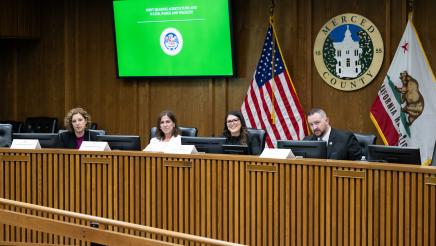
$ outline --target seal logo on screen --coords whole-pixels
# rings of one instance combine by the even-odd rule
[[[344,91],[353,91],[364,87],[374,80],[380,69],[383,61],[384,51],[383,41],[380,33],[376,26],[370,20],[363,16],[351,13],[346,13],[334,17],[324,24],[318,34],[315,41],[313,53],[314,61],[319,74],[324,81],[329,85],[337,89]]]
[[[160,45],[164,53],[171,56],[175,56],[175,55],[179,54],[182,49],[183,45],[183,38],[181,34],[177,29],[173,28],[167,28],[161,33],[160,40]]]

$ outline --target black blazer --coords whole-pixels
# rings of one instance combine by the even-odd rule
[[[247,143],[248,149],[248,154],[253,155],[259,155],[262,151],[261,143],[258,137],[255,135],[248,133],[248,145]],[[233,137],[227,138],[225,144],[237,145],[241,145],[241,140],[240,136],[238,137]],[[225,137],[224,134],[223,137]]]
[[[59,147],[61,148],[65,148],[74,149],[75,147],[75,143],[76,137],[74,133],[75,132],[66,131],[59,134]],[[84,141],[96,141],[97,137],[95,136],[99,135],[95,132],[87,130],[85,130],[84,139]]]
[[[342,131],[337,129],[331,128],[329,139],[327,143],[327,159],[348,160],[361,160],[362,154],[361,148],[354,134],[350,132]],[[311,135],[304,138],[304,140],[317,140],[317,137],[315,135]]]

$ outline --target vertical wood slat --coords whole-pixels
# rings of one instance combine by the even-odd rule
[[[240,179],[239,183],[240,189],[240,198],[239,209],[240,209],[239,213],[240,217],[239,222],[240,227],[239,232],[240,230],[240,236],[238,242],[238,243],[242,243],[246,241],[245,233],[245,229],[247,225],[245,222],[246,222],[246,213],[245,215],[246,207],[246,200],[244,199],[247,192],[246,188],[244,184],[245,184],[247,178],[246,173],[246,166],[245,168],[246,163],[242,162],[239,162],[239,169]]]
[[[315,245],[320,245],[322,241],[323,243],[327,245],[326,238],[326,225],[325,227],[326,221],[326,194],[327,184],[326,175],[326,171],[324,167],[320,167],[319,174],[319,178],[317,186],[318,186],[319,196],[318,207],[319,207],[316,217],[317,215],[319,219],[318,222],[319,225],[318,234],[315,232],[315,236],[317,234],[317,239],[319,239],[314,242]]]
[[[404,197],[404,174],[402,173],[400,173],[398,183],[398,213],[402,215],[402,216],[399,217],[398,224],[398,245],[404,245],[404,234],[402,233],[404,230],[404,206],[405,202]]]
[[[205,163],[206,181],[204,185],[206,189],[204,190],[206,191],[205,198],[206,199],[205,206],[205,216],[206,214],[205,221],[206,225],[205,226],[205,236],[207,237],[211,237],[211,208],[211,188],[212,190],[211,181],[211,176],[213,175],[211,172],[211,164],[213,165],[210,160],[209,162]],[[228,205],[230,210],[231,202],[231,195],[229,192],[229,196],[230,200]],[[232,187],[228,189],[230,191],[234,188]],[[228,165],[228,170],[230,170],[230,168]]]
[[[6,162],[4,161],[3,160],[4,155],[0,155],[0,164],[0,179],[1,177],[0,184],[0,197],[5,197],[5,193],[4,190],[7,182],[6,179],[5,175],[5,170]],[[6,241],[5,232],[7,225],[0,223],[0,240]]]
[[[424,182],[424,178],[422,174],[421,173],[418,177],[417,188],[417,196],[416,198],[419,203],[417,207],[417,234],[416,244],[419,245],[423,245],[423,217],[424,209],[423,211],[424,205],[423,188]]]
[[[297,214],[296,215],[296,225],[302,225],[300,226],[296,226],[296,233],[297,245],[301,245],[302,243],[302,231],[303,223],[301,215],[303,214],[302,208],[305,204],[303,198],[304,194],[302,192],[302,185],[303,179],[302,168],[301,166],[297,166],[296,175],[296,183],[297,181],[296,192],[297,195],[296,200],[297,202],[296,207]],[[302,201],[303,204],[301,204],[298,201]]]
[[[5,161],[0,158],[0,195],[4,197],[92,214],[109,217],[113,216],[137,223],[150,223],[155,220],[155,226],[162,228],[164,222],[169,227],[185,232],[202,234],[219,239],[225,237],[241,243],[254,245],[275,244],[340,245],[392,244],[433,245],[435,241],[435,213],[432,209],[435,199],[434,175],[392,170],[388,171],[365,169],[364,165],[358,170],[338,166],[336,167],[290,163],[278,164],[259,162],[230,161],[210,159],[182,159],[193,164],[191,167],[175,166],[162,168],[165,164],[163,157],[142,157],[91,155],[85,157],[79,154],[37,153],[29,155],[29,162]],[[8,226],[2,226],[0,240],[25,240],[42,243],[64,242],[78,244],[82,242]],[[337,175],[338,170],[342,172],[367,172],[361,179]],[[98,163],[102,159],[111,159],[106,163]],[[188,242],[167,239],[184,244]],[[167,219],[159,221],[164,214]],[[264,169],[253,170],[253,166]],[[182,160],[167,158],[167,160]]]
[[[217,173],[218,164],[219,165],[221,164],[220,160],[212,163],[211,170],[211,174],[212,172],[211,179],[211,188],[212,186],[211,195],[211,206],[212,204],[211,211],[211,234],[216,236],[217,234],[217,222],[218,218],[217,213],[219,204],[218,203],[218,192],[219,188],[218,186],[217,175],[213,175]]]
[[[252,222],[251,224],[251,211],[253,210],[246,209],[245,212],[245,225],[246,223],[245,232],[245,244],[251,244],[251,232],[250,234],[253,224]],[[246,189],[245,194],[245,198],[246,204],[245,202],[246,207],[249,207],[251,204],[251,175],[253,175],[249,172],[246,172],[245,187]]]
[[[430,214],[430,221],[433,222],[429,224],[430,227],[428,232],[429,236],[429,245],[436,245],[436,226],[434,222],[436,221],[436,213],[434,207],[430,207],[430,206],[434,206],[435,203],[436,205],[436,186],[432,186],[430,189],[431,194],[430,195],[431,198],[429,204],[430,204],[428,212],[429,210]]]
[[[285,229],[285,224],[288,220],[288,215],[290,211],[290,205],[289,196],[285,196],[285,190],[289,190],[289,186],[285,185],[285,178],[284,178],[286,174],[284,166],[281,166],[279,172],[279,178],[275,180],[275,187],[282,187],[282,189],[274,189],[275,193],[274,194],[274,199],[275,197],[274,204],[276,208],[274,215],[274,221],[276,221],[275,228],[274,241],[279,243],[279,234],[284,236],[284,240],[280,241],[280,246],[283,246],[286,240],[290,236],[285,234],[285,231],[291,231]],[[289,225],[289,221],[287,224]]]
[[[321,179],[320,176],[319,172],[319,168],[315,167],[313,171],[314,171],[313,176],[313,181],[314,185],[313,190],[314,197],[313,204],[314,206],[312,216],[313,214],[313,230],[310,231],[313,232],[309,235],[309,239],[313,238],[313,241],[309,244],[314,245],[319,245],[320,225],[319,220],[320,222],[320,212],[319,214],[320,208],[320,197],[321,193],[319,191],[319,187],[320,187],[319,183]]]
[[[228,236],[226,240],[230,241],[234,241],[233,232],[234,234],[234,229],[233,225],[234,225],[233,221],[234,215],[234,209],[233,204],[235,203],[234,194],[235,186],[234,181],[233,162],[229,162],[226,169],[228,173],[228,190],[227,194],[228,198],[228,218],[229,218],[227,222],[228,227],[226,231],[227,231]],[[207,234],[208,238],[211,235]],[[207,200],[209,201],[209,197]],[[212,175],[214,174],[209,174]]]
[[[148,165],[145,165],[146,161],[150,158],[146,158],[141,160],[140,167],[141,169],[140,173],[141,177],[141,181],[140,185],[143,189],[143,192],[141,194],[141,204],[142,202],[141,211],[141,224],[154,227],[156,222],[156,217],[155,212],[152,217],[151,211],[151,207],[149,203],[151,199],[151,190],[153,189],[155,190],[156,181],[151,179],[152,176],[156,178],[156,175],[152,175],[152,172],[156,170],[152,161],[148,161]],[[150,235],[144,233],[140,235],[150,237]],[[155,237],[152,239],[156,239]]]

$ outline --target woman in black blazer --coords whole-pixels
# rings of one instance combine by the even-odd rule
[[[232,111],[227,114],[224,122],[223,135],[226,139],[226,144],[233,145],[247,145],[249,154],[259,154],[261,150],[260,149],[261,144],[258,139],[250,135],[247,128],[245,121],[240,111]]]
[[[97,132],[92,132],[88,130],[91,124],[91,118],[89,114],[85,110],[81,108],[72,108],[67,114],[64,119],[64,124],[67,130],[67,131],[63,132],[59,134],[59,139],[60,147],[62,148],[79,149],[83,141],[96,141]]]

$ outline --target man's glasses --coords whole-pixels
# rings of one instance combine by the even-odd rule
[[[229,124],[234,123],[239,121],[239,119],[234,119],[232,120],[228,120],[226,121],[228,125]]]

